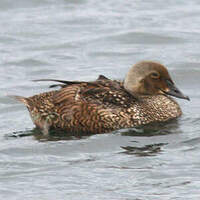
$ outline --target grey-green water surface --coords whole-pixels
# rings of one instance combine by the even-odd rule
[[[109,0],[105,1],[95,0],[20,0],[16,1],[6,0],[0,0],[0,128],[0,199],[19,200],[33,200],[37,199],[46,200],[89,200],[153,200],[157,199],[168,200],[200,200],[200,107],[199,103],[200,95],[199,89],[200,79],[200,2],[196,0],[169,1]],[[146,59],[159,61],[167,66],[174,80],[182,91],[191,97],[191,101],[178,100],[183,110],[183,115],[179,120],[153,130],[142,131],[136,134],[133,130],[120,130],[113,133],[80,138],[56,137],[44,138],[39,135],[22,137],[9,137],[13,135],[18,136],[31,134],[34,127],[27,110],[20,104],[8,98],[7,95],[19,95],[28,96],[48,90],[48,83],[35,83],[30,80],[44,78],[53,78],[71,80],[94,80],[100,73],[114,79],[122,79],[130,66],[136,62]]]

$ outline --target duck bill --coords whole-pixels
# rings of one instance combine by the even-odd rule
[[[168,86],[167,90],[163,91],[165,94],[179,98],[183,99],[190,100],[188,96],[184,95],[172,82],[168,81],[167,82],[167,86]]]

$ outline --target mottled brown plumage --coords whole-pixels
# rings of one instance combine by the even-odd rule
[[[183,95],[175,86],[164,66],[158,63],[149,61],[143,61],[133,66],[129,71],[124,81],[125,82],[113,81],[101,75],[99,77],[96,81],[90,82],[52,80],[62,83],[57,85],[53,85],[50,87],[61,86],[61,89],[43,93],[28,98],[15,96],[15,98],[24,103],[27,107],[30,113],[32,119],[36,126],[40,128],[44,134],[48,134],[50,129],[59,130],[63,130],[71,134],[93,134],[109,132],[118,129],[132,127],[136,127],[156,122],[164,122],[179,117],[182,112],[177,102],[167,95],[175,96],[180,98],[189,99],[188,97]],[[46,81],[53,81],[50,79],[42,79]]]

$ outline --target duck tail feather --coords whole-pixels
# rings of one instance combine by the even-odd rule
[[[68,85],[75,84],[79,84],[83,82],[77,81],[67,81],[63,80],[51,79],[37,79],[32,81],[35,81],[33,82],[46,81],[51,81],[58,82]]]
[[[9,97],[16,100],[21,103],[26,104],[24,105],[28,106],[28,103],[27,98],[21,96],[13,95],[9,95]]]

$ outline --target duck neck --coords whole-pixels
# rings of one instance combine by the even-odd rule
[[[124,85],[125,90],[129,92],[131,94],[135,96],[140,96],[145,94],[145,91],[143,89],[144,87],[142,82],[139,82],[135,80],[124,80],[123,87]]]

